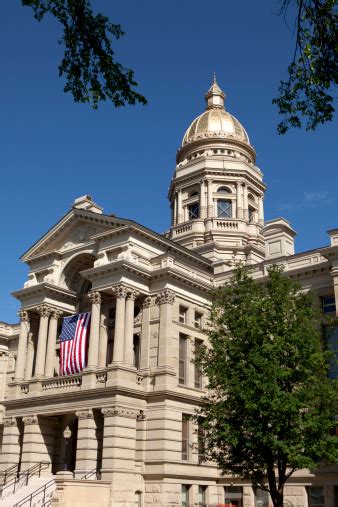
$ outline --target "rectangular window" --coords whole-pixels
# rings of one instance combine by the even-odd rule
[[[329,378],[334,379],[338,378],[338,326],[331,325],[333,326],[324,326],[324,333],[326,344],[327,349],[334,354],[333,355],[330,360],[329,366],[329,370],[328,374]]]
[[[186,324],[187,322],[187,308],[185,306],[181,305],[179,305],[179,322]]]
[[[198,461],[201,462],[204,460],[205,456],[205,445],[206,435],[205,430],[203,426],[203,422],[199,420],[198,425],[197,431],[197,435],[198,443],[197,441],[198,453]]]
[[[242,487],[234,486],[225,486],[224,489],[224,504],[228,507],[242,507],[243,495],[243,491]]]
[[[185,414],[182,414],[182,439],[181,443],[182,447],[181,452],[181,457],[182,461],[187,461],[189,456],[189,415]]]
[[[191,204],[187,206],[188,212],[188,220],[196,219],[199,218],[199,206],[198,202],[196,202]]]
[[[259,488],[257,488],[256,493],[256,507],[269,507],[269,495],[267,491],[262,490]]]
[[[195,311],[194,316],[194,327],[200,329],[201,329],[202,325],[202,314],[199,312]]]
[[[254,223],[255,215],[255,211],[254,209],[249,207],[248,211],[248,215],[249,223]]]
[[[198,486],[198,501],[197,503],[198,507],[206,507],[206,491],[207,487],[205,486]]]
[[[322,309],[323,313],[332,313],[336,312],[335,296],[326,296],[321,298],[322,304]]]
[[[186,384],[187,377],[186,373],[187,367],[187,336],[185,335],[180,334],[179,339],[179,384]]]
[[[190,486],[186,485],[182,485],[181,492],[181,503],[182,507],[189,507],[189,494]]]
[[[136,334],[133,337],[133,345],[134,365],[138,370],[140,366],[140,336]]]
[[[308,493],[308,503],[309,507],[325,507],[324,487],[308,487],[307,491]]]
[[[232,202],[227,200],[218,200],[217,203],[217,216],[220,218],[231,218],[232,216]]]
[[[201,370],[199,364],[195,363],[194,364],[194,385],[196,389],[202,389],[202,375]],[[198,357],[199,352],[201,347],[203,343],[200,339],[195,339],[195,351],[194,349],[195,354],[195,358]]]

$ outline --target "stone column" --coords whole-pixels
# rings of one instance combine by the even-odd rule
[[[206,181],[202,180],[200,182],[200,218],[204,219],[204,217],[205,219],[207,214],[206,211],[207,211],[205,195],[205,182]]]
[[[75,478],[80,478],[88,472],[97,469],[97,462],[98,444],[96,432],[96,423],[94,417],[93,411],[89,409],[90,410],[81,410],[75,413],[78,419],[77,445],[76,454],[76,463]],[[91,479],[95,479],[94,475]]]
[[[123,362],[124,346],[124,339],[125,317],[125,312],[126,300],[127,292],[125,287],[121,284],[113,288],[116,295],[116,302],[115,325],[114,341],[113,356],[113,362]]]
[[[138,293],[136,290],[129,290],[127,295],[125,311],[125,322],[124,345],[124,363],[131,365],[133,365],[134,361],[133,344],[134,316],[134,303]]]
[[[100,319],[99,343],[98,366],[102,368],[102,367],[106,367],[107,363],[107,354],[108,340],[109,318],[109,307],[107,302],[102,308]]]
[[[214,214],[213,200],[212,195],[212,182],[211,180],[207,180],[207,216],[208,218],[212,218]]]
[[[3,432],[2,447],[2,451],[0,455],[0,470],[4,470],[15,464],[18,464],[20,459],[20,442],[19,440],[20,434],[17,421],[15,417],[3,417]]]
[[[24,433],[22,451],[22,470],[30,467],[36,463],[42,462],[51,463],[51,458],[47,446],[47,442],[42,433],[37,415],[24,416],[22,420],[24,424]],[[50,473],[50,467],[46,467],[43,471],[43,475]]]
[[[246,222],[249,218],[248,209],[248,201],[247,192],[247,188],[246,184],[243,184],[243,217]]]
[[[102,474],[102,480],[113,480],[113,487],[116,491],[128,493],[132,496],[125,502],[132,505],[134,490],[131,486],[134,482],[135,463],[136,453],[136,419],[139,411],[125,407],[115,406],[117,407],[103,408],[102,413],[104,417],[103,445],[102,466],[101,472]],[[128,471],[130,472],[130,480],[133,482],[129,482]]]
[[[47,352],[45,370],[45,377],[53,377],[54,375],[55,361],[55,357],[57,334],[58,319],[62,316],[62,311],[58,309],[51,309],[51,312],[49,326],[48,337]]]
[[[27,343],[29,328],[29,316],[27,311],[22,310],[19,312],[20,320],[20,331],[17,356],[15,371],[14,380],[17,381],[24,379],[24,373],[26,357],[26,353]]]
[[[40,320],[38,337],[37,348],[36,360],[35,371],[35,377],[44,377],[46,355],[47,339],[48,324],[50,312],[50,308],[44,304],[38,307],[37,309],[40,315]]]
[[[243,212],[241,194],[241,183],[239,182],[237,182],[236,187],[236,216],[238,219],[242,219],[243,217]]]
[[[88,358],[88,363],[87,368],[94,368],[94,369],[98,367],[99,346],[100,326],[100,320],[101,300],[102,302],[101,294],[97,291],[92,291],[87,294],[92,304],[91,316],[90,333],[89,339]]]
[[[142,318],[141,345],[140,369],[148,369],[149,367],[150,340],[150,314],[152,303],[152,299],[150,295],[144,299],[143,303]]]
[[[264,210],[263,206],[264,196],[260,196],[258,199],[258,221],[259,225],[264,226]]]
[[[26,358],[25,373],[24,379],[29,380],[32,378],[33,374],[34,355],[35,353],[37,343],[37,339],[38,323],[37,319],[31,318],[30,325],[30,329],[28,337],[27,350]]]
[[[171,363],[172,356],[171,358],[172,325],[172,320],[173,306],[175,295],[170,289],[165,289],[159,293],[157,299],[158,303],[160,306],[160,316],[159,339],[158,362],[158,366],[163,366]]]
[[[183,222],[183,218],[182,199],[182,190],[180,189],[178,189],[177,194],[177,222],[178,224]]]

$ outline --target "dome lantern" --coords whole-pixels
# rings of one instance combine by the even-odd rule
[[[213,79],[213,83],[212,85],[206,94],[205,97],[207,104],[206,110],[213,109],[224,109],[224,101],[226,97],[226,96],[219,86],[216,80],[216,74],[214,73]]]

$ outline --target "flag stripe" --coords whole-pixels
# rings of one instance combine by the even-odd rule
[[[60,339],[60,375],[69,375],[78,373],[86,367],[87,359],[87,346],[89,330],[90,318],[91,314],[88,312],[64,318],[62,328]]]

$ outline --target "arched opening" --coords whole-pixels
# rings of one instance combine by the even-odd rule
[[[217,193],[232,193],[232,192],[230,188],[225,186],[222,186],[217,189]]]
[[[248,193],[248,199],[254,202],[256,201],[256,200],[253,194],[252,193]]]
[[[81,271],[92,268],[94,264],[95,260],[95,256],[88,253],[84,253],[79,255],[70,261],[66,266],[63,272],[64,283],[69,290],[76,292],[78,296],[88,293],[91,287],[91,282],[83,277],[81,274]]]

